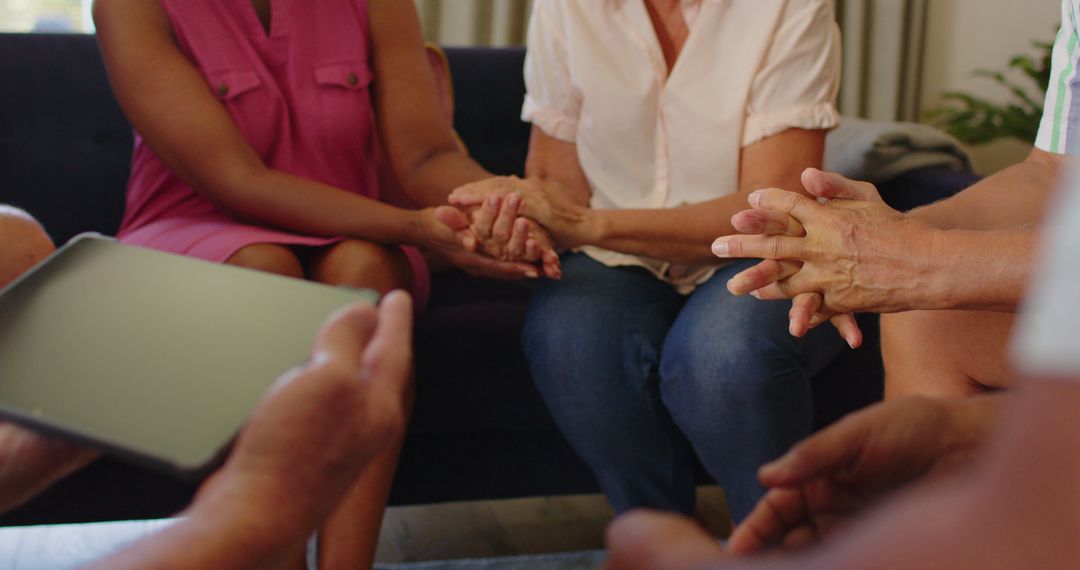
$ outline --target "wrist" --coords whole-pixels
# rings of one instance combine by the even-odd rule
[[[917,274],[924,286],[916,288],[917,297],[911,305],[911,309],[941,309],[950,307],[953,294],[949,277],[955,270],[956,261],[950,243],[951,239],[950,232],[920,223],[920,231],[925,233],[925,239],[915,241],[915,249],[921,254]]]
[[[399,243],[406,245],[410,245],[422,248],[428,248],[431,234],[430,225],[435,219],[434,214],[434,208],[425,208],[417,210],[406,210],[406,221],[404,225],[404,232]]]
[[[297,501],[285,490],[257,477],[242,477],[228,471],[226,466],[200,488],[191,505],[184,514],[196,527],[227,535],[253,552],[267,552],[277,549],[286,549],[298,541],[305,541],[317,525],[313,514],[300,508],[305,501]]]
[[[599,210],[583,206],[580,221],[577,225],[574,244],[568,244],[569,247],[577,247],[585,245],[602,245],[607,239],[610,233],[611,222],[610,215],[611,210]]]

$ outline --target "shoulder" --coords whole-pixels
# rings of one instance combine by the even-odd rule
[[[573,0],[534,0],[529,25],[530,30],[529,43],[565,42],[570,37],[593,39],[606,36],[620,27],[620,22],[615,18],[617,2],[606,0],[589,0],[584,2]]]
[[[800,0],[792,1],[788,0],[780,16],[786,24],[801,23],[835,24],[835,14],[834,3],[830,0]]]
[[[564,0],[535,0],[532,9],[531,21],[548,26],[557,26],[564,27],[569,20],[579,21],[601,14],[609,6],[609,2],[602,0],[591,0],[587,2],[580,2]]]
[[[832,0],[788,0],[780,12],[779,19],[772,35],[772,45],[786,46],[788,51],[799,52],[807,50],[817,50],[825,53],[838,52],[840,43],[840,30]]]
[[[160,0],[94,0],[92,7],[92,13],[96,21],[103,16],[112,18],[127,15],[134,17],[159,16],[164,17],[165,11]]]
[[[99,36],[112,34],[117,28],[125,29],[133,26],[137,26],[143,29],[170,32],[171,28],[168,16],[160,0],[94,0],[92,10],[93,19]]]

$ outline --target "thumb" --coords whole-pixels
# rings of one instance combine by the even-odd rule
[[[312,363],[319,364],[334,362],[348,370],[359,371],[363,351],[375,332],[378,320],[375,308],[370,303],[358,302],[338,310],[328,318],[317,333],[312,349]]]
[[[373,379],[382,383],[391,388],[391,393],[399,394],[407,381],[412,364],[413,305],[409,294],[401,290],[389,292],[383,299],[378,309],[378,324],[364,352],[362,377]]]
[[[461,247],[466,251],[471,252],[475,252],[477,247],[477,241],[474,233],[470,228],[472,222],[467,214],[451,206],[440,206],[435,209],[434,214],[436,221],[448,228],[453,235],[452,239]],[[449,236],[443,236],[447,239],[451,239]]]
[[[822,171],[814,168],[806,168],[801,177],[802,183],[807,192],[816,197],[828,199],[843,199],[865,201],[881,201],[880,195],[872,184],[865,182],[854,181],[836,173]]]
[[[842,420],[799,443],[779,459],[765,465],[758,471],[759,479],[765,487],[792,487],[800,485],[818,477],[835,475],[847,469],[859,455],[864,444],[865,427],[858,422],[852,422],[853,416]]]
[[[443,224],[456,231],[466,229],[470,226],[470,221],[467,215],[460,210],[451,206],[440,206],[435,209],[434,215],[436,219]]]

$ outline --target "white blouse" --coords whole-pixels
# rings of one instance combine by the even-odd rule
[[[576,144],[578,159],[592,191],[593,208],[668,208],[708,201],[737,191],[741,148],[791,128],[829,129],[839,122],[835,105],[840,73],[839,33],[830,0],[682,0],[690,34],[670,74],[643,0],[536,0],[529,28],[525,76],[527,93],[521,117],[556,139]],[[607,265],[640,265],[687,290],[708,278],[714,268],[674,268],[663,262],[587,247],[585,253]]]

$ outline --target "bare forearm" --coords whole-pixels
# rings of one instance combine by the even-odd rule
[[[1080,548],[1074,540],[1062,539],[1080,533],[1080,487],[1076,480],[1080,469],[1080,439],[1076,411],[1080,405],[1080,383],[1065,381],[1035,381],[1024,384],[1002,411],[978,468],[961,481],[907,496],[866,519],[860,526],[813,557],[824,568],[872,568],[876,567],[949,568],[1036,568],[1060,566],[1061,561],[1080,559]],[[1015,548],[1021,544],[1040,544],[1036,549]],[[950,540],[937,540],[945,532]]]
[[[466,184],[488,178],[493,176],[465,154],[455,149],[448,149],[435,152],[411,169],[407,175],[400,175],[402,187],[412,200],[422,207],[435,207],[447,204],[448,196],[453,189]]]
[[[306,535],[286,536],[268,529],[265,520],[272,520],[274,515],[267,512],[264,521],[254,520],[239,513],[228,513],[228,505],[222,505],[218,512],[194,510],[175,524],[108,557],[86,566],[87,570],[220,568],[225,569],[263,569],[282,568],[297,557],[306,544]]]
[[[716,261],[709,246],[716,237],[736,233],[731,223],[731,217],[736,213],[747,208],[746,193],[742,192],[696,205],[665,209],[617,210],[593,210],[595,231],[586,244],[624,253],[683,263],[703,263]]]
[[[1019,229],[980,231],[954,229],[939,232],[935,235],[929,262],[932,277],[924,290],[928,294],[921,303],[916,302],[914,308],[929,309],[972,309],[998,311],[1015,311],[1024,291],[1032,266],[1036,235],[1034,229]]]
[[[415,212],[396,207],[324,184],[268,169],[241,175],[235,180],[204,186],[204,194],[239,217],[275,227],[317,236],[343,236],[389,244],[418,244],[420,239]]]
[[[526,158],[525,169],[525,177],[554,181],[561,185],[569,198],[575,203],[584,206],[589,206],[592,193],[588,180],[580,164],[575,143],[558,140],[548,135],[540,128],[533,126],[531,130],[528,153]]]
[[[917,219],[940,229],[966,229],[977,230],[1010,228],[1039,223],[1043,217],[1048,199],[1056,188],[1063,166],[1070,158],[1035,149],[1027,159],[985,179],[950,198],[914,210],[910,213]]]
[[[195,568],[250,569],[279,568],[296,559],[306,544],[308,538],[332,507],[326,500],[297,500],[295,494],[316,499],[326,498],[310,488],[283,488],[274,478],[238,474],[227,465],[200,489],[191,506],[177,523],[118,552],[88,567],[94,569]]]
[[[597,236],[594,245],[621,252],[684,263],[707,263],[715,260],[710,250],[710,243],[718,237],[737,233],[731,222],[732,216],[748,207],[747,198],[751,192],[764,188],[778,188],[806,195],[801,180],[802,172],[809,167],[819,167],[823,161],[825,132],[818,130],[790,129],[744,148],[740,158],[738,187],[736,192],[717,199],[686,207],[658,210],[644,210],[598,211]]]

